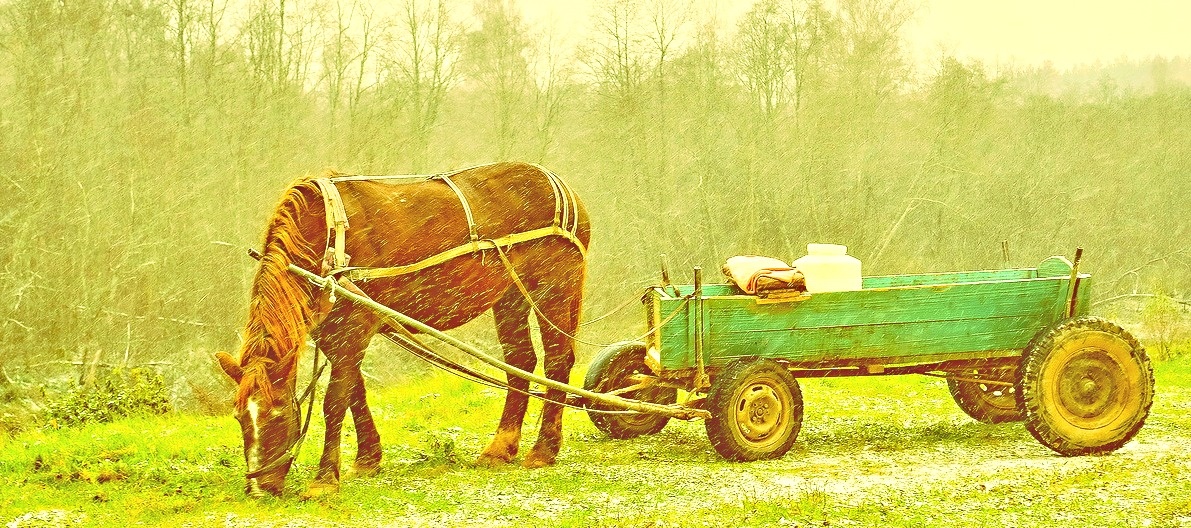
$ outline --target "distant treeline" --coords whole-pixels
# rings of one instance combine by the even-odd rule
[[[991,75],[983,65],[941,56],[928,74],[915,73],[899,35],[914,11],[900,0],[763,0],[728,32],[696,16],[689,2],[617,0],[602,3],[577,54],[560,51],[559,36],[521,21],[513,0],[368,2],[348,0],[5,0],[0,3],[0,330],[0,367],[97,358],[105,362],[195,361],[192,351],[235,347],[253,266],[240,248],[257,245],[264,219],[289,180],[330,167],[356,173],[433,172],[507,158],[539,162],[557,171],[581,193],[593,216],[588,313],[596,316],[655,279],[661,253],[682,281],[693,264],[714,270],[731,254],[752,253],[795,259],[809,242],[845,243],[870,274],[1022,266],[1083,246],[1097,297],[1134,290],[1185,295],[1191,285],[1187,201],[1191,193],[1191,100],[1187,61],[1171,58],[1131,66],[1153,74],[1147,83],[1122,83],[1092,73],[1086,86],[1067,89],[1062,72],[1041,68]]]

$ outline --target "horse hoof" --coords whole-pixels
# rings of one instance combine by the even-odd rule
[[[535,469],[554,465],[556,459],[552,456],[542,455],[537,455],[536,453],[532,453],[523,461],[523,467],[530,469]]]
[[[354,465],[349,472],[347,478],[372,477],[379,473],[380,469],[379,463],[375,465],[369,464],[365,465]]]
[[[495,468],[507,465],[511,460],[511,458],[506,458],[486,453],[484,453],[476,460],[475,465],[479,467],[490,468]]]
[[[339,491],[339,485],[335,483],[312,482],[306,491],[300,494],[300,500],[307,500],[316,499],[328,495],[336,493]]]

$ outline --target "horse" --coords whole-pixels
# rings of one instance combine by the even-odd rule
[[[367,177],[332,174],[297,179],[283,194],[266,227],[260,263],[251,286],[248,315],[238,359],[222,351],[216,354],[218,364],[237,386],[234,416],[241,426],[247,471],[245,492],[250,496],[281,495],[300,438],[296,383],[298,360],[308,338],[326,355],[331,369],[323,406],[326,431],[317,473],[303,497],[338,491],[340,479],[340,437],[347,410],[352,412],[359,447],[352,467],[357,475],[370,475],[379,470],[382,454],[379,434],[368,406],[361,364],[370,339],[388,324],[377,314],[322,289],[288,271],[289,264],[327,276],[335,276],[345,286],[439,330],[453,329],[491,310],[506,363],[533,372],[538,360],[530,335],[529,314],[550,323],[540,325],[544,375],[566,384],[575,361],[573,336],[578,327],[586,270],[586,248],[591,240],[588,213],[576,194],[552,172],[533,164],[505,162],[427,177]],[[509,375],[509,391],[492,441],[476,460],[481,466],[510,464],[519,452],[522,425],[527,411],[529,382]],[[562,392],[550,389],[546,395],[538,438],[521,463],[530,469],[554,464],[562,442]]]

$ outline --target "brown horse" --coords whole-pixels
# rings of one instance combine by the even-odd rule
[[[340,474],[340,436],[346,412],[351,410],[359,442],[354,469],[365,475],[378,470],[382,454],[378,432],[370,413],[360,366],[369,341],[384,325],[377,314],[344,300],[332,303],[329,294],[286,270],[290,263],[324,275],[341,273],[341,283],[356,275],[354,287],[381,303],[443,331],[457,327],[491,309],[506,363],[532,372],[537,363],[527,320],[533,306],[552,324],[541,324],[545,376],[566,383],[575,360],[571,336],[577,328],[585,273],[585,249],[591,237],[587,214],[577,196],[552,173],[529,163],[498,163],[416,181],[339,177],[328,191],[326,179],[302,178],[286,191],[267,226],[260,266],[252,286],[248,320],[238,361],[225,353],[216,354],[221,366],[238,385],[236,416],[242,427],[249,495],[281,494],[299,436],[299,412],[295,401],[297,361],[308,336],[329,358],[331,373],[324,400],[326,435],[318,471],[307,495],[338,489]],[[518,452],[522,425],[527,406],[528,381],[510,377],[511,386],[494,439],[478,458],[481,465],[498,465],[512,461]],[[552,465],[561,446],[561,406],[546,403],[538,440],[522,462],[528,468]],[[350,227],[339,234],[334,228],[325,195],[337,192]],[[450,257],[417,271],[367,276],[367,271],[425,262],[435,254]],[[503,251],[533,301],[527,300],[498,251]],[[560,402],[564,395],[552,389],[546,397]]]

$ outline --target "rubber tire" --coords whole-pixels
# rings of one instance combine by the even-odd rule
[[[796,440],[800,430],[803,416],[803,403],[801,391],[797,381],[783,366],[771,360],[758,358],[744,358],[731,363],[717,375],[710,388],[706,405],[712,416],[704,422],[708,437],[715,450],[726,459],[736,461],[750,461],[779,458],[789,450]],[[763,438],[749,439],[741,426],[740,413],[748,414],[746,407],[751,396],[764,395],[773,396],[779,405],[776,411],[778,421],[772,426],[774,430]]]
[[[627,341],[612,344],[600,351],[590,364],[584,380],[584,389],[595,392],[608,392],[631,385],[627,377],[636,373],[654,374],[644,363],[646,351],[645,343]],[[645,413],[631,414],[611,414],[588,411],[588,416],[598,429],[615,439],[629,439],[644,435],[654,434],[662,430],[671,418],[665,416]],[[626,398],[658,404],[674,404],[677,400],[677,389],[665,387],[651,387],[622,394]],[[588,407],[598,410],[613,409],[593,401]]]
[[[983,423],[994,424],[1022,421],[1025,417],[1017,407],[1016,387],[997,386],[956,380],[948,378],[947,383],[952,397],[961,410],[974,419]],[[981,377],[996,381],[1016,382],[1016,369],[971,369],[954,373],[964,377]]]
[[[1113,452],[1132,439],[1144,424],[1153,401],[1154,377],[1151,363],[1142,345],[1122,327],[1101,318],[1085,316],[1062,321],[1052,327],[1029,349],[1023,352],[1017,385],[1018,407],[1024,416],[1027,429],[1042,444],[1065,457]]]

